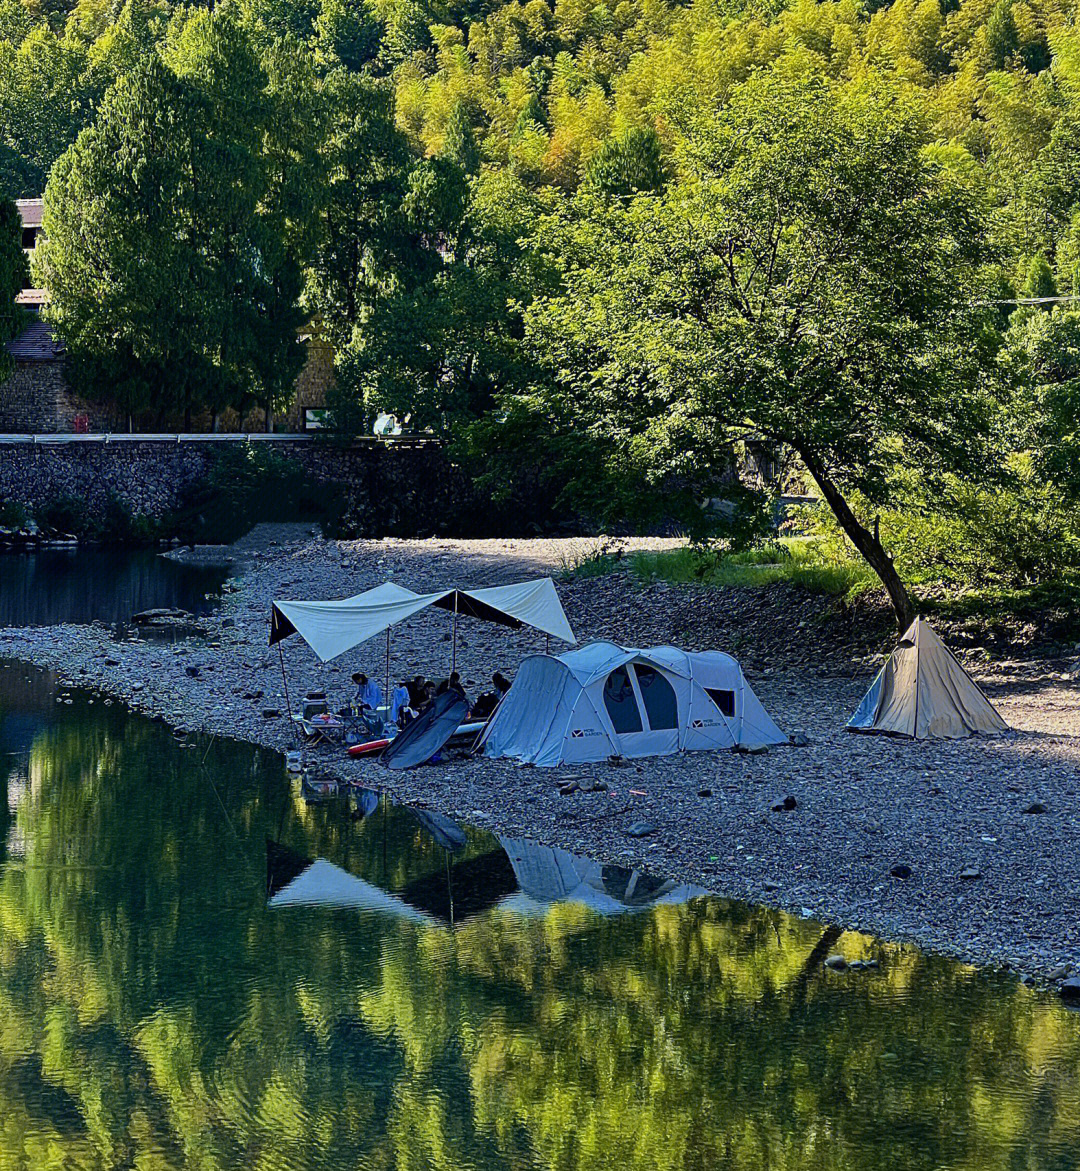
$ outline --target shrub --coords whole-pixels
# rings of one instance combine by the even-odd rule
[[[333,517],[332,495],[321,486],[309,482],[301,466],[295,461],[269,448],[252,444],[228,444],[215,454],[214,461],[206,477],[195,486],[182,505],[170,519],[172,530],[189,538],[212,543],[228,543],[237,539],[257,523],[281,521],[309,520],[329,523]]]
[[[0,528],[21,529],[25,526],[29,518],[29,511],[24,503],[16,501],[5,501],[0,503]]]

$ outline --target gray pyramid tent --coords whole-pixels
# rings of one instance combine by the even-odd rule
[[[1007,725],[959,662],[925,620],[916,618],[877,677],[846,727],[848,731],[883,733],[920,739],[941,738],[959,739],[978,734],[998,735],[1008,730]]]

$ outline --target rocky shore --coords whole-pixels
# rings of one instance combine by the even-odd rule
[[[282,750],[294,747],[277,650],[267,647],[268,611],[272,598],[345,596],[390,578],[411,588],[497,584],[543,574],[556,574],[564,605],[580,641],[601,637],[643,646],[664,642],[730,650],[739,657],[753,686],[780,726],[807,743],[755,755],[695,753],[669,758],[550,771],[469,758],[402,774],[322,748],[318,755],[327,772],[382,788],[398,801],[416,804],[513,836],[527,836],[620,865],[633,865],[837,925],[911,942],[979,965],[1009,966],[1028,980],[1062,981],[1080,969],[1080,655],[987,660],[979,648],[967,648],[967,664],[1015,730],[1008,739],[925,743],[846,735],[842,729],[881,661],[891,633],[882,613],[847,613],[833,602],[785,587],[718,590],[637,583],[627,574],[558,577],[590,550],[585,540],[327,542],[314,537],[277,541],[270,535],[245,547],[246,570],[228,583],[220,611],[204,620],[206,639],[121,639],[103,625],[0,630],[0,654],[56,669],[66,682],[107,693],[180,727],[234,737]],[[315,686],[344,704],[357,668],[383,679],[385,646],[379,639],[325,666],[295,637],[282,646],[292,700]],[[544,637],[461,620],[457,662],[473,695],[484,688],[494,669],[512,671],[523,656],[544,648]],[[450,618],[430,611],[393,631],[391,674],[442,676],[450,669]]]

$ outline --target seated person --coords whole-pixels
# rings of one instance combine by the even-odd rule
[[[408,690],[409,696],[409,705],[414,711],[418,711],[424,703],[426,699],[426,695],[427,679],[422,675],[416,675],[411,682],[405,684]]]
[[[425,684],[422,697],[420,702],[420,706],[416,709],[419,714],[428,708],[435,698],[437,693],[436,685],[430,681]]]
[[[510,682],[502,673],[497,671],[492,678],[493,689],[480,695],[472,708],[470,715],[470,720],[487,720],[494,711],[502,697],[510,689]]]
[[[460,673],[454,670],[449,677],[440,682],[436,691],[437,696],[449,691],[455,691],[460,697],[468,699],[460,678]]]

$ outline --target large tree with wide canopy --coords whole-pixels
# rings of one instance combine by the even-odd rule
[[[951,160],[927,148],[920,119],[899,94],[872,79],[843,85],[776,72],[759,74],[736,89],[722,111],[693,115],[679,137],[677,178],[660,194],[617,199],[584,192],[543,225],[539,240],[561,271],[561,291],[534,303],[528,317],[529,335],[554,374],[549,396],[562,414],[570,401],[581,434],[605,437],[613,480],[622,465],[710,480],[738,438],[760,437],[796,452],[849,539],[881,578],[903,628],[913,616],[912,600],[867,516],[857,516],[852,494],[873,506],[888,502],[891,478],[904,466],[926,473],[979,467],[992,408],[982,375],[992,358],[993,332],[975,306],[985,234],[977,194]]]

